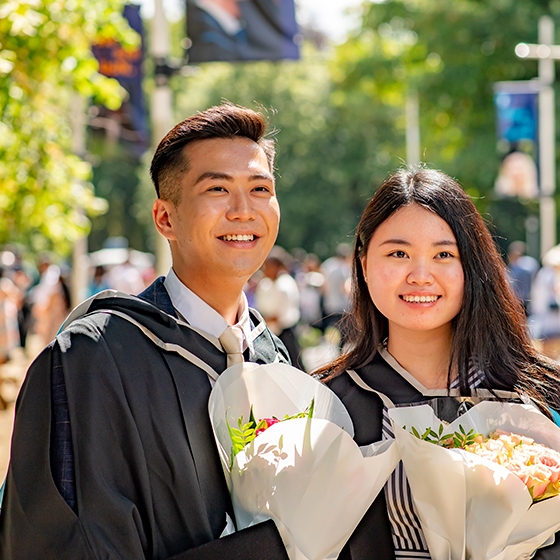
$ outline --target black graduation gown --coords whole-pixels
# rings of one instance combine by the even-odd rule
[[[395,556],[387,510],[384,491],[382,490],[356,529],[339,556],[339,560],[394,560]],[[382,440],[382,423],[383,403],[378,395],[358,387],[345,371],[327,384],[338,395],[347,409],[353,421],[355,433],[354,438],[358,445],[365,445]],[[371,363],[364,367],[356,370],[359,375],[371,388],[388,396],[394,404],[410,403],[419,403],[430,399],[421,394],[398,373],[377,353]],[[540,549],[535,555],[534,560],[560,560],[560,533],[556,533],[556,543],[551,546]]]
[[[233,518],[232,508],[206,409],[211,388],[206,373],[174,352],[165,351],[149,341],[139,328],[120,317],[103,312],[94,312],[74,322],[45,349],[30,368],[17,401],[11,460],[0,521],[0,559],[164,559],[179,555],[176,559],[216,559],[271,560],[288,559],[273,521],[218,539],[226,524],[226,512]],[[190,350],[219,373],[226,368],[226,355],[202,336],[153,305],[139,299],[112,298],[93,303],[92,309],[112,309],[132,317],[162,340]],[[62,368],[68,400],[76,484],[76,514],[65,502],[54,483],[50,465],[51,413],[51,381],[53,361]],[[281,346],[266,328],[254,342],[255,353],[248,358],[261,364],[286,359]],[[159,286],[152,299],[171,302]]]

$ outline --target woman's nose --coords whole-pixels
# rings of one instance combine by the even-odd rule
[[[410,270],[407,277],[407,281],[412,284],[421,285],[431,285],[434,281],[434,277],[431,268],[429,264],[422,260],[422,261],[411,262]]]

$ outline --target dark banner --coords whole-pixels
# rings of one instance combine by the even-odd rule
[[[129,97],[123,104],[120,110],[115,112],[104,110],[105,116],[119,121],[122,128],[121,136],[128,140],[137,141],[147,146],[149,138],[146,122],[145,104],[142,85],[143,79],[143,73],[142,66],[144,57],[143,46],[144,35],[143,24],[140,14],[140,5],[125,5],[123,14],[129,24],[141,37],[141,44],[137,49],[127,50],[114,40],[108,40],[93,45],[92,50],[99,63],[99,72],[104,75],[118,80],[121,85],[127,92]]]
[[[188,53],[189,63],[197,63],[215,61],[270,60],[299,59],[299,49],[294,39],[298,32],[295,17],[294,0],[186,0],[187,12],[187,35],[191,43]]]

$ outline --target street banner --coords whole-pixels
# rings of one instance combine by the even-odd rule
[[[538,107],[539,85],[534,81],[513,81],[494,83],[494,101],[496,116],[497,138],[507,155],[503,159],[495,184],[496,193],[500,196],[515,196],[526,199],[536,198],[539,194],[538,179],[538,169],[535,161],[538,154]]]
[[[118,80],[120,84],[128,93],[128,99],[124,101],[120,110],[115,112],[106,110],[108,118],[118,118],[127,139],[134,140],[147,146],[149,141],[144,98],[142,85],[143,79],[143,69],[144,51],[143,47],[144,37],[143,23],[140,14],[140,6],[130,4],[124,6],[123,14],[130,26],[140,35],[141,41],[140,45],[134,49],[124,49],[116,40],[108,39],[93,45],[92,50],[99,63],[99,72],[104,75]]]
[[[190,44],[187,54],[189,63],[197,63],[215,61],[275,60],[299,58],[299,49],[296,43],[298,31],[295,16],[294,0],[186,0],[187,14],[187,34]]]
[[[499,82],[494,85],[494,100],[496,111],[498,138],[512,143],[527,140],[537,143],[538,137],[538,85],[533,81],[519,81],[515,82]]]

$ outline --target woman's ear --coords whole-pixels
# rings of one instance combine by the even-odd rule
[[[360,257],[360,261],[362,269],[362,273],[364,277],[366,283],[366,285],[368,281],[367,276],[367,255],[362,256],[364,257]]]
[[[158,198],[154,203],[152,210],[153,219],[157,230],[164,237],[170,241],[176,240],[176,237],[174,227],[175,208],[172,202]]]

